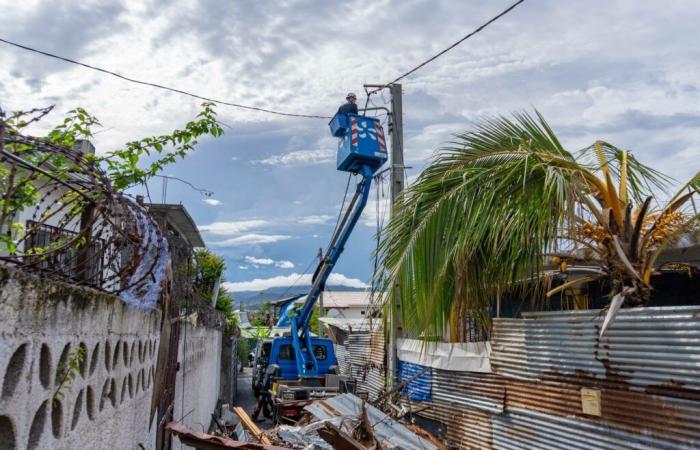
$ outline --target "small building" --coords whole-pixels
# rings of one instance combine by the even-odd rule
[[[364,319],[370,313],[371,297],[371,293],[367,291],[331,291],[327,290],[322,293],[323,317],[346,319]],[[286,305],[292,300],[298,308],[302,305],[306,298],[306,294],[301,294],[271,302],[274,309],[274,317],[275,321],[284,313]],[[321,299],[318,300],[317,307],[321,305]]]
[[[183,205],[179,204],[148,204],[147,207],[149,211],[163,231],[182,238],[191,248],[204,248],[205,244],[193,219]]]
[[[323,306],[326,317],[332,318],[355,319],[364,319],[367,315],[371,313],[370,309],[371,303],[371,292],[365,291],[323,291]]]

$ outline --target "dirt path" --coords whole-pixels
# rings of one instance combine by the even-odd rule
[[[237,387],[236,406],[240,406],[250,415],[252,415],[257,400],[252,390],[252,368],[245,368],[243,373],[239,373]],[[258,426],[263,429],[269,429],[274,425],[270,419],[266,419],[257,423]],[[261,413],[258,420],[265,419]]]

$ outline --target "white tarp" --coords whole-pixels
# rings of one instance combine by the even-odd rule
[[[399,360],[445,370],[491,373],[490,358],[491,347],[489,342],[448,343],[440,342],[428,342],[410,339],[398,339],[397,355]]]

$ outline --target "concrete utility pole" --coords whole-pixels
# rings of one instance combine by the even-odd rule
[[[394,205],[398,197],[403,190],[405,181],[404,176],[405,170],[403,144],[402,99],[402,89],[399,83],[389,84],[391,99],[391,111],[389,115],[389,131],[391,135],[390,177],[391,189],[391,211],[392,218],[395,213]],[[388,322],[389,326],[389,340],[386,347],[387,361],[386,377],[388,390],[396,383],[397,370],[397,339],[402,337],[401,313],[399,301],[399,288],[398,283],[394,287],[395,294],[391,300]],[[386,85],[365,85],[365,88],[384,89]],[[376,109],[386,109],[384,108],[367,108],[367,110]]]
[[[399,195],[404,190],[404,175],[405,171],[403,145],[402,100],[402,91],[401,84],[395,83],[390,85],[391,107],[392,112],[390,125],[391,135],[391,149],[390,168],[391,175],[390,179],[391,185],[391,217],[395,214],[395,203]],[[402,337],[401,314],[399,299],[399,287],[397,282],[394,288],[395,294],[391,300],[390,317],[389,343],[387,351],[387,377],[389,388],[395,384],[397,373],[397,339]]]

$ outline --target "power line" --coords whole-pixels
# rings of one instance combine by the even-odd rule
[[[196,94],[176,88],[166,86],[155,83],[134,79],[109,70],[43,51],[0,38],[0,42],[49,57],[97,71],[134,83],[148,86],[177,93],[210,102],[244,109],[262,112],[283,116],[294,117],[322,119],[330,119],[331,117],[327,116],[300,114],[284,112],[257,107],[215,99]]]
[[[216,99],[189,92],[181,89],[170,87],[155,83],[134,79],[109,70],[43,51],[1,38],[0,42],[22,49],[97,71],[134,83],[152,87],[177,93],[202,100],[233,107],[283,116],[292,117],[323,119],[330,119],[330,116],[290,113],[231,102]],[[391,81],[373,90],[368,92],[368,97],[392,84],[397,82],[410,75],[459,45],[511,11],[526,0],[518,0],[509,7],[462,38],[440,52]]]
[[[211,197],[215,192],[197,187],[190,182],[186,180],[173,176],[155,175],[153,176],[169,180],[174,180],[178,181],[187,185],[192,189],[201,193],[207,197]]]
[[[413,68],[399,76],[395,79],[369,92],[370,95],[375,93],[392,84],[397,82],[410,75],[459,45],[466,40],[475,35],[497,20],[504,16],[520,4],[526,0],[518,0],[509,7],[483,24],[448,47]]]

